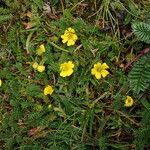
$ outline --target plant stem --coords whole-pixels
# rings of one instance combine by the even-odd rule
[[[49,43],[53,46],[62,51],[70,53],[69,52],[69,51],[65,49],[60,47],[54,43],[48,40]]]

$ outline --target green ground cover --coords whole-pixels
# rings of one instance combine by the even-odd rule
[[[0,149],[17,150],[105,150],[146,150],[150,149],[150,44],[150,0],[144,0],[60,0],[1,0],[0,3]]]

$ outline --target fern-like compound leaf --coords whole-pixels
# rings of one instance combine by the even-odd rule
[[[135,23],[133,23],[132,26],[134,34],[140,39],[138,40],[144,41],[146,43],[150,44],[150,24],[149,23],[137,22]]]
[[[130,72],[128,77],[129,77],[130,86],[136,94],[140,93],[141,91],[145,91],[150,85],[150,53],[149,53],[145,56],[144,56],[135,63],[132,70]]]

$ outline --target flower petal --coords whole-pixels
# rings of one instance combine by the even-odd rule
[[[70,66],[70,68],[74,68],[74,63],[73,65],[72,61],[68,61],[68,63]]]
[[[61,35],[62,40],[65,36],[63,35]]]
[[[101,74],[98,72],[96,72],[95,75],[96,79],[100,79],[101,78]]]
[[[105,63],[102,64],[102,69],[108,69],[110,67]]]
[[[66,43],[68,39],[66,38],[61,41],[64,43]]]
[[[60,71],[60,76],[65,77],[66,77],[66,74],[63,70],[61,73]]]
[[[94,75],[95,75],[96,71],[97,72],[95,68],[92,68],[91,70],[91,74]]]
[[[71,38],[69,41],[68,39],[67,46],[70,46],[75,44],[75,40],[74,42]]]
[[[0,88],[2,84],[2,80],[0,78]]]
[[[73,73],[73,69],[68,69],[70,70],[66,71],[67,76],[69,76]]]
[[[39,49],[37,49],[36,54],[40,56],[44,53]]]
[[[68,29],[69,32],[75,33],[75,30],[70,27]]]
[[[94,68],[98,68],[101,67],[101,63],[96,63],[95,65],[94,63]]]
[[[102,70],[101,73],[102,77],[105,77],[110,73],[106,70]]]
[[[60,76],[64,77],[69,76],[73,73],[73,69],[68,69],[70,70],[60,72]]]
[[[32,65],[32,66],[35,70],[38,66],[38,63],[36,62],[35,61]]]
[[[73,34],[73,39],[76,41],[78,38],[76,34]]]
[[[39,49],[43,52],[45,52],[45,49],[44,44],[41,44],[39,47]]]

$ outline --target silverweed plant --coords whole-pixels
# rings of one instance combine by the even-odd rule
[[[0,149],[13,150],[108,150],[146,150],[150,149],[150,87],[150,70],[149,23],[150,2],[144,0],[140,1],[122,0],[92,0],[94,1],[78,0],[53,0],[49,1],[37,0],[2,0],[0,3],[0,103]]]

